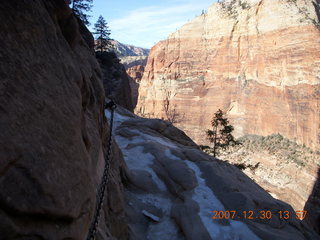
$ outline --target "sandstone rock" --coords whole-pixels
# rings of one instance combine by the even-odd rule
[[[136,84],[137,82],[137,86],[139,86],[138,83],[140,83],[141,80],[143,75],[144,70],[144,66],[142,65],[137,65],[132,67],[131,67],[127,69],[127,72],[128,74],[132,79]]]
[[[172,206],[171,214],[184,233],[186,237],[187,240],[197,240],[195,239],[211,240],[211,238],[209,234],[202,224],[199,215],[198,217],[199,206],[191,199],[189,199],[182,203],[175,203],[173,207]]]
[[[127,70],[134,67],[140,68],[139,66],[143,67],[144,68],[147,63],[147,55],[143,56],[130,56],[120,57],[121,62]]]
[[[306,203],[304,208],[308,213],[304,221],[309,225],[312,226],[313,229],[320,234],[320,169],[319,167],[317,175],[317,179],[314,184],[312,191]]]
[[[139,84],[142,78],[147,60],[147,56],[129,56],[125,57],[120,57],[121,62],[124,66],[129,77],[129,81],[131,89],[131,91],[133,106],[135,107],[137,103],[138,98],[138,94]]]
[[[142,170],[131,170],[130,172],[129,179],[132,184],[142,190],[149,193],[154,193],[158,191],[159,190],[157,186],[153,180],[151,174],[146,171]]]
[[[168,158],[158,159],[156,160],[162,163],[163,169],[165,169],[170,179],[171,179],[185,190],[191,190],[195,188],[198,184],[195,176],[193,171],[189,168],[187,166],[185,163],[178,161],[174,161],[171,156],[171,158],[166,157]]]
[[[135,107],[137,105],[138,95],[139,84],[142,78],[145,66],[143,65],[137,65],[132,67],[131,67],[126,70],[127,73],[130,78],[130,83],[133,106]]]
[[[143,128],[149,128],[159,133],[160,133],[166,137],[183,145],[195,147],[197,147],[197,146],[184,132],[177,128],[173,126],[172,125],[171,123],[163,121],[159,119],[149,119],[135,118],[137,119],[132,119],[124,122],[122,126],[122,127],[135,126],[135,128],[139,128],[140,125]]]
[[[199,165],[203,173],[206,178],[207,184],[219,197],[226,209],[232,210],[236,210],[238,214],[242,214],[243,211],[252,211],[255,217],[262,210],[273,212],[270,220],[262,219],[254,217],[253,219],[243,219],[246,223],[257,235],[263,239],[268,239],[273,238],[270,236],[276,237],[276,239],[319,239],[318,235],[307,230],[308,226],[299,221],[295,217],[291,217],[287,220],[280,220],[279,211],[288,211],[294,216],[295,211],[287,204],[279,200],[274,199],[269,195],[259,186],[253,182],[248,182],[248,177],[239,171],[233,171],[234,166],[231,167],[229,164],[218,161],[211,162],[200,162]],[[301,233],[295,233],[292,229],[300,229]],[[284,230],[286,234],[281,233]]]
[[[119,41],[113,40],[111,42],[114,46],[114,50],[118,57],[135,56],[145,56],[149,54],[149,49],[138,47],[131,45],[120,43]]]
[[[295,6],[294,1],[270,0],[254,1],[249,2],[250,8],[243,9],[240,5],[235,8],[237,14],[233,17],[227,16],[218,3],[213,4],[206,13],[185,24],[182,28],[170,35],[168,39],[160,42],[151,49],[144,75],[139,88],[139,97],[136,112],[142,115],[160,118],[165,116],[163,109],[163,101],[166,90],[171,92],[170,103],[176,112],[184,116],[177,125],[199,144],[208,144],[204,131],[210,127],[210,122],[214,112],[220,108],[228,112],[228,117],[235,128],[236,136],[248,134],[268,135],[274,133],[280,133],[289,138],[305,144],[314,148],[319,148],[320,142],[319,113],[320,80],[319,30],[311,21],[318,22],[318,16],[319,8],[315,1],[307,1],[299,0]]]
[[[237,13],[232,17],[227,16],[219,4],[214,4],[209,7],[208,12],[187,23],[165,40],[158,43],[151,50],[139,90],[139,99],[135,112],[144,116],[166,118],[162,105],[166,95],[170,90],[170,105],[179,114],[184,116],[176,125],[197,143],[209,145],[205,132],[210,126],[210,122],[214,112],[220,108],[227,112],[227,117],[235,128],[235,137],[247,134],[267,135],[279,133],[294,141],[305,144],[316,150],[320,145],[320,107],[320,80],[319,30],[310,19],[319,22],[319,1],[296,1],[297,5],[285,1],[275,0],[265,0],[259,1],[251,0],[249,9],[242,9],[239,5],[234,9]],[[293,165],[279,167],[280,161],[273,158],[263,161],[251,158],[246,161],[262,162],[262,168],[256,172],[260,177],[256,178],[257,182],[275,197],[291,204],[295,210],[303,210],[317,178],[318,162],[308,165],[307,169],[301,169]],[[207,158],[198,154],[196,150],[185,150],[186,159],[200,159]],[[305,13],[310,15],[307,19]]]
[[[119,107],[115,113],[116,125],[115,138],[122,151],[129,170],[145,170],[157,186],[157,191],[145,192],[130,187],[130,183],[126,185],[126,208],[130,232],[130,239],[209,239],[220,239],[224,236],[228,239],[309,239],[316,240],[320,237],[301,221],[293,217],[287,220],[280,220],[278,211],[293,211],[292,207],[284,202],[275,199],[237,168],[224,162],[209,156],[190,144],[182,144],[164,135],[165,130],[168,123],[164,121],[153,119],[143,119]],[[213,220],[210,211],[222,209],[227,210],[236,210],[239,217],[243,211],[253,211],[257,213],[262,210],[272,211],[273,217],[269,220],[256,218],[252,219],[237,218],[232,220],[228,219]],[[155,222],[143,214],[144,210],[155,216],[159,216],[159,222]]]
[[[107,97],[113,99],[115,103],[126,108],[132,112],[134,107],[131,95],[130,79],[127,74],[123,65],[119,61],[115,53],[111,52],[107,52],[101,53],[97,52],[96,55],[99,60],[100,64],[103,74],[103,81]]]
[[[0,37],[0,72],[1,76],[0,87],[0,154],[1,158],[0,173],[0,239],[85,239],[92,220],[96,202],[96,189],[101,177],[107,143],[105,137],[108,130],[106,122],[103,116],[104,94],[101,78],[101,72],[91,47],[92,37],[87,30],[73,15],[64,0],[48,1],[38,0],[26,2],[13,0],[1,3],[0,11],[1,29],[3,33]],[[121,177],[125,169],[121,154],[114,143],[109,183],[100,225],[101,239],[127,239],[127,226],[125,220]]]

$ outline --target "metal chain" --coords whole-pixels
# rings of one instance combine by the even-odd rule
[[[106,108],[111,108],[110,126],[108,142],[108,146],[107,155],[105,159],[105,165],[101,182],[98,190],[97,197],[97,203],[95,211],[94,219],[90,227],[89,234],[88,232],[87,240],[95,240],[99,223],[101,210],[103,205],[103,203],[105,196],[105,191],[108,181],[108,175],[110,167],[110,156],[111,154],[112,136],[113,121],[114,115],[114,111],[116,107],[115,103],[111,100],[106,106]]]

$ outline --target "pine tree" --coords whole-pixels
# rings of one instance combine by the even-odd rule
[[[88,20],[90,16],[85,12],[87,12],[91,11],[92,5],[93,0],[72,0],[72,9],[75,15],[80,18],[85,25],[90,25],[89,20]]]
[[[109,37],[111,32],[108,27],[107,23],[104,18],[100,15],[97,21],[94,26],[94,30],[95,30],[94,34],[97,35],[97,41],[96,45],[98,50],[100,50],[101,53],[106,50],[108,50],[113,47],[110,37]]]
[[[224,117],[224,113],[220,108],[214,115],[214,116],[211,122],[212,130],[207,129],[206,133],[210,142],[213,143],[213,151],[214,157],[215,157],[219,149],[220,148],[224,148],[228,146],[232,143],[237,144],[232,134],[233,129],[235,128],[231,125],[229,125],[229,123],[228,119]]]

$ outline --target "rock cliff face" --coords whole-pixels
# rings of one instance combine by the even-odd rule
[[[111,41],[114,46],[114,50],[118,57],[135,56],[146,56],[148,55],[150,50],[145,48],[138,47],[131,45],[121,43],[117,41],[113,40],[114,41]]]
[[[130,77],[130,81],[131,93],[133,105],[135,107],[137,103],[138,97],[138,91],[140,82],[143,76],[143,75],[147,61],[147,56],[128,56],[126,57],[122,57],[120,58],[121,62],[124,66],[129,77]]]
[[[141,80],[142,79],[146,64],[147,64],[147,56],[128,56],[126,57],[122,57],[120,58],[121,62],[124,66],[126,70],[128,75],[132,78],[133,81],[139,84]]]
[[[59,239],[80,240],[86,239],[96,204],[96,190],[101,178],[107,145],[106,136],[109,131],[105,116],[110,117],[109,111],[104,111],[104,88],[102,84],[103,75],[93,52],[93,39],[85,26],[74,17],[64,0],[43,0],[25,1],[14,0],[2,2],[0,10],[1,29],[5,34],[0,34],[0,114],[0,239],[38,239],[55,240]],[[289,205],[273,198],[236,168],[211,157],[200,151],[195,143],[181,131],[165,121],[140,118],[119,106],[115,115],[115,139],[118,144],[112,144],[112,159],[108,185],[97,240],[150,239],[203,239],[239,239],[316,240],[320,237],[292,215],[290,219],[280,220],[278,210],[294,211]],[[241,215],[242,211],[255,211],[256,215],[261,209],[274,212],[270,220],[260,219],[248,219]],[[210,211],[236,210],[238,219],[213,219]],[[110,70],[104,69],[105,76],[114,78],[114,57],[101,58],[112,65]]]
[[[96,200],[96,189],[101,177],[107,143],[105,139],[108,129],[103,113],[104,105],[104,91],[101,78],[102,74],[93,52],[93,38],[86,28],[73,15],[64,0],[43,0],[25,1],[13,0],[1,2],[0,15],[1,26],[0,47],[0,160],[0,239],[45,239],[49,240],[64,239],[85,239],[92,221]],[[125,169],[121,153],[114,143],[109,185],[101,219],[98,239],[126,239],[128,233],[123,209],[124,203],[122,191],[121,174]]]
[[[177,125],[183,129],[198,143],[206,143],[205,131],[210,125],[210,121],[214,112],[219,108],[228,112],[228,116],[235,128],[236,136],[247,134],[268,135],[274,133],[280,133],[288,138],[318,149],[320,145],[320,55],[319,51],[320,41],[320,32],[318,28],[319,1],[312,1],[300,0],[295,1],[279,0],[251,0],[247,1],[226,1],[225,5],[217,3],[213,4],[206,13],[185,24],[182,28],[170,35],[168,39],[160,42],[152,48],[140,87],[138,103],[136,111],[141,114],[159,117],[165,117],[163,110],[163,100],[170,92],[170,104],[182,117]],[[230,10],[227,5],[236,2]]]
[[[115,53],[111,52],[106,52],[102,53],[96,52],[96,55],[100,63],[101,68],[103,73],[103,82],[107,98],[112,98],[115,102],[117,104],[128,109],[128,110],[133,111],[137,100],[133,101],[132,97],[132,93],[131,86],[132,79],[127,75],[125,67],[121,64]]]

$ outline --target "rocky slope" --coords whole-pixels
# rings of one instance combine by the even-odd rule
[[[199,150],[195,143],[180,130],[174,127],[170,123],[156,119],[147,119],[141,118],[119,107],[115,114],[115,139],[123,153],[124,158],[128,167],[125,193],[130,239],[135,240],[153,239],[200,240],[222,239],[229,240],[275,239],[279,240],[320,239],[318,235],[311,231],[306,225],[296,218],[295,213],[290,206],[281,201],[274,199],[265,191],[234,166],[211,157]],[[228,218],[214,219],[214,211],[231,211],[236,211],[234,217]],[[281,219],[278,211],[289,211],[291,215],[287,220]],[[261,211],[270,211],[273,216],[269,219],[263,219]],[[251,211],[254,215],[253,219],[245,218],[243,211]],[[107,110],[106,114],[110,119],[110,114]]]
[[[12,0],[1,3],[0,11],[1,29],[0,41],[1,45],[0,52],[0,160],[0,240],[19,239],[44,239],[48,240],[67,239],[85,239],[92,221],[96,200],[96,189],[101,177],[107,144],[105,138],[109,129],[103,114],[104,104],[104,91],[101,79],[102,73],[93,51],[93,37],[82,23],[78,22],[64,0],[42,0],[26,1]],[[115,144],[113,144],[113,160],[111,166],[110,179],[101,219],[98,239],[127,239],[128,230],[124,213],[124,201],[121,174],[125,169],[121,153]]]
[[[114,46],[114,50],[118,57],[135,56],[148,56],[150,50],[148,49],[143,48],[121,43],[115,40],[113,40],[111,41]]]
[[[282,137],[280,134],[264,137],[251,135],[240,138],[241,145],[237,145],[219,153],[218,158],[243,168],[244,173],[262,187],[274,197],[290,204],[296,211],[307,210],[308,214],[306,219],[309,225],[314,227],[315,230],[319,232],[320,214],[319,184],[320,182],[319,174],[320,166],[320,152],[315,152],[304,146],[299,145]],[[210,153],[209,148],[204,151]]]
[[[319,1],[299,0],[295,1],[283,0],[229,0],[223,4],[216,3],[211,6],[206,13],[185,24],[182,28],[170,35],[168,39],[160,42],[152,48],[140,87],[138,104],[135,112],[144,115],[149,115],[161,118],[165,116],[163,109],[163,99],[169,94],[171,108],[175,108],[176,112],[183,116],[177,124],[181,128],[198,143],[206,143],[205,131],[210,125],[210,121],[214,112],[219,108],[228,112],[228,116],[235,127],[236,136],[247,134],[268,135],[274,133],[279,133],[298,142],[314,148],[319,148],[320,144],[320,56],[319,52],[320,40],[320,35],[318,19],[319,11]]]
[[[167,117],[164,111],[164,98],[170,101],[169,114],[177,116],[177,125],[198,143],[208,145],[204,130],[210,129],[210,122],[214,112],[220,108],[227,112],[227,116],[235,128],[235,136],[241,136],[247,134],[267,135],[275,133],[280,133],[290,139],[314,148],[320,148],[320,57],[319,52],[320,34],[318,21],[319,9],[319,1],[254,0],[244,1],[229,0],[222,4],[213,4],[206,13],[189,22],[176,32],[170,35],[168,39],[159,43],[151,49],[144,75],[140,85],[138,103],[136,112],[142,115],[163,118]],[[306,203],[310,202],[311,209],[319,209],[319,201],[311,196],[318,181],[319,161],[309,164],[304,168],[294,163],[287,164],[275,156],[263,152],[250,154],[244,159],[240,153],[229,157],[236,162],[244,160],[246,164],[254,165],[260,162],[260,167],[254,174],[247,168],[248,174],[277,198],[289,202],[298,210],[304,209]],[[319,212],[312,211],[312,225],[317,225]]]

